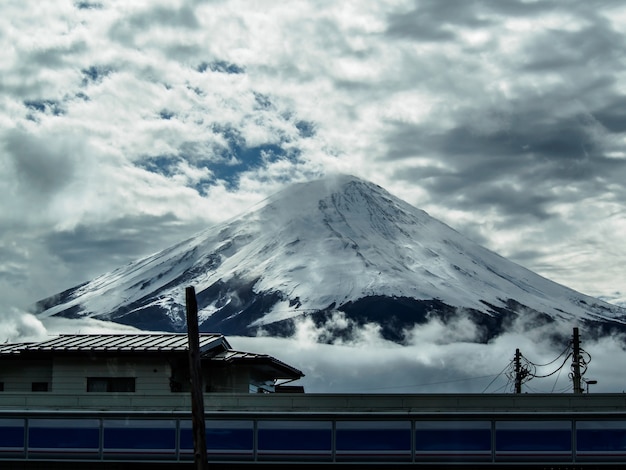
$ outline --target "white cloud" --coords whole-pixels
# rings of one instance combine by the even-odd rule
[[[537,2],[470,2],[453,6],[437,0],[368,2],[304,1],[287,8],[279,2],[228,0],[217,2],[95,2],[87,9],[72,1],[47,2],[7,0],[0,11],[0,115],[0,292],[6,313],[181,240],[208,225],[232,217],[290,183],[337,171],[354,174],[375,182],[487,246],[541,274],[583,292],[623,302],[626,254],[621,238],[626,228],[626,159],[626,71],[623,66],[626,9],[621,4],[577,1],[564,6]],[[456,342],[488,355],[464,338],[472,330],[431,324],[427,327],[455,341],[434,345],[428,360],[457,364],[449,355]],[[432,370],[383,343],[392,356],[430,374]],[[378,341],[374,329],[361,332],[371,341]],[[310,345],[324,356],[330,346]],[[352,352],[355,345],[332,346]]]
[[[321,327],[306,318],[297,323],[296,332],[289,338],[255,337],[228,337],[229,341],[235,349],[270,354],[303,371],[306,375],[300,382],[308,393],[458,393],[462,392],[483,393],[512,392],[513,382],[506,376],[518,348],[527,359],[538,365],[550,364],[534,368],[536,376],[551,375],[545,378],[535,378],[522,385],[525,393],[546,392],[572,392],[572,384],[569,378],[571,359],[561,355],[568,345],[572,334],[572,326],[560,323],[536,325],[528,318],[518,319],[509,330],[488,343],[475,343],[475,327],[461,320],[445,326],[436,318],[406,334],[406,344],[402,345],[383,339],[375,326],[367,325],[354,331],[349,339],[340,338],[328,344],[328,333],[340,331],[348,326],[340,314]],[[582,348],[592,355],[584,378],[599,380],[590,391],[620,393],[626,386],[626,381],[614,371],[626,357],[623,338],[607,337],[598,340],[588,339],[581,333]]]
[[[39,340],[45,336],[46,330],[41,321],[33,315],[12,308],[7,311],[2,313],[0,320],[3,329],[1,342],[12,342],[35,341]]]

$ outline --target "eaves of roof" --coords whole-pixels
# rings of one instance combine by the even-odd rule
[[[202,360],[207,360],[216,365],[226,365],[247,363],[256,366],[268,366],[277,374],[283,374],[275,378],[294,379],[298,379],[305,376],[303,372],[269,355],[230,350],[225,350],[214,355],[206,354]]]

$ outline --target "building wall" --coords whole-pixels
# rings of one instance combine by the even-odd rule
[[[135,377],[135,393],[164,394],[170,394],[170,385],[171,369],[169,363],[163,359],[138,358],[134,357],[104,358],[56,357],[53,366],[52,391],[59,393],[87,393],[87,377]]]
[[[250,390],[250,372],[248,367],[225,367],[223,368],[216,368],[212,370],[203,370],[203,379],[206,386],[208,383],[208,391],[215,393],[248,393]],[[207,390],[205,385],[205,391]]]
[[[4,392],[31,392],[33,382],[45,382],[51,385],[53,372],[52,361],[48,360],[27,361],[17,359],[15,360],[8,360],[0,362],[0,382],[3,382]],[[47,389],[51,390],[50,385]]]
[[[160,396],[190,392],[188,365],[179,361],[170,362],[169,358],[161,357],[126,356],[106,358],[101,356],[66,356],[58,355],[46,360],[36,360],[21,358],[13,360],[6,359],[0,362],[0,380],[6,393],[32,393],[32,382],[44,382],[48,384],[47,391],[60,395],[95,395],[110,392],[87,392],[87,378],[135,378],[135,394]],[[250,368],[244,365],[210,368],[205,366],[203,370],[203,391],[213,393],[248,393],[265,384],[252,380]],[[175,393],[170,387],[172,377],[179,384]]]

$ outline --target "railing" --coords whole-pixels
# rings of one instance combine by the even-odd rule
[[[353,412],[409,414],[418,413],[456,412],[460,413],[505,411],[525,413],[588,412],[606,413],[615,412],[626,412],[626,394],[476,394],[282,394],[240,394],[206,393],[204,397],[206,410],[310,412]],[[145,394],[141,393],[94,393],[60,394],[52,392],[30,392],[24,393],[0,392],[0,410],[140,410],[187,411],[191,409],[190,393]]]

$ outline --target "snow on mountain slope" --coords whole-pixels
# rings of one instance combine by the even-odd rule
[[[250,332],[256,327],[270,324],[307,313],[332,310],[370,297],[401,298],[437,301],[453,308],[463,308],[493,316],[515,303],[552,317],[572,321],[580,319],[624,322],[626,310],[584,295],[548,280],[474,243],[446,225],[393,196],[380,187],[351,176],[338,175],[312,182],[295,185],[271,197],[260,207],[222,224],[210,228],[188,240],[38,303],[37,312],[43,316],[57,315],[69,317],[89,316],[126,323],[146,329],[182,330],[185,326],[184,288],[192,284],[197,292],[202,330],[218,329],[228,334]]]

